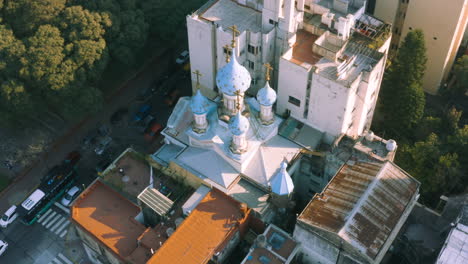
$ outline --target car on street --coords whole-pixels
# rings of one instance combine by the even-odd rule
[[[90,146],[95,144],[98,136],[99,136],[98,132],[95,130],[90,130],[83,139],[82,143],[84,148],[86,148],[90,147]]]
[[[163,129],[163,127],[161,124],[154,122],[153,123],[149,125],[145,132],[144,136],[145,140],[149,141],[153,141],[160,133]]]
[[[78,186],[73,186],[73,187],[69,189],[62,199],[61,202],[61,204],[68,207],[76,197],[80,194],[81,190]]]
[[[111,116],[110,118],[110,122],[113,126],[114,125],[118,123],[123,120],[124,116],[129,113],[127,108],[120,108],[114,112]]]
[[[173,88],[172,90],[168,91],[165,95],[164,101],[166,105],[170,106],[171,107],[175,105],[181,96],[181,91],[177,88]]]
[[[107,136],[100,138],[98,145],[95,149],[95,153],[98,155],[102,155],[103,153],[110,144],[112,140],[112,138],[108,136]]]
[[[140,106],[136,113],[135,114],[133,120],[136,122],[138,122],[146,118],[149,114],[151,109],[151,105],[147,104],[143,104],[145,105]]]
[[[0,240],[0,256],[4,254],[4,253],[8,247],[8,243],[6,241]]]
[[[67,154],[67,155],[64,161],[66,163],[70,163],[73,167],[81,158],[81,154],[77,151],[76,150]]]
[[[15,220],[18,216],[17,212],[16,214],[16,208],[18,208],[14,205],[12,205],[4,214],[0,220],[0,226],[3,228],[5,228]]]
[[[189,52],[186,50],[182,51],[181,53],[176,60],[176,63],[180,65],[182,65],[186,63],[189,59]]]

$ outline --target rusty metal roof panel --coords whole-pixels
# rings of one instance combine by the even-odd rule
[[[392,162],[384,163],[358,163],[351,165],[347,164],[342,167],[322,193],[315,196],[297,219],[306,224],[335,233],[370,258],[375,258],[398,222],[410,201],[418,193],[419,183]]]

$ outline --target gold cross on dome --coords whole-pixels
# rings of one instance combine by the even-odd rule
[[[193,72],[194,75],[195,73],[197,81],[196,83],[196,87],[199,88],[200,84],[199,79],[199,77],[203,76],[202,75],[199,70],[197,70]]]
[[[273,70],[273,68],[269,63],[265,63],[264,65],[266,70],[266,78],[265,76],[266,81],[269,81],[270,79],[270,70]]]
[[[240,90],[235,90],[237,91],[233,93],[237,96],[237,98],[236,107],[239,112],[240,110],[240,98],[244,96],[242,95]]]
[[[222,47],[226,50],[225,51],[226,62],[227,64],[230,60],[230,54],[229,54],[231,50],[231,47],[230,49],[229,45],[226,44],[226,45]]]
[[[231,43],[232,48],[235,48],[236,46],[236,41],[235,39],[240,32],[237,27],[238,26],[234,25],[230,27],[227,27],[232,30],[232,45]]]

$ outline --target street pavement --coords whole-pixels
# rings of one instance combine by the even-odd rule
[[[68,236],[69,232],[74,232],[70,225],[69,212],[64,206],[53,205],[36,223],[30,226],[26,226],[18,219],[5,229],[0,230],[0,239],[6,241],[9,245],[6,251],[0,258],[0,263],[25,264],[45,264],[49,263],[58,264],[84,263],[87,259],[82,244],[74,243],[78,238],[72,235]],[[75,245],[70,248],[70,244]]]

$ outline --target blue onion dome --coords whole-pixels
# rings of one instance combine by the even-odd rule
[[[266,106],[270,106],[274,104],[277,98],[277,94],[276,93],[270,86],[267,80],[265,86],[258,91],[257,95],[257,99],[260,104]]]
[[[232,51],[232,53],[230,61],[218,71],[216,78],[216,84],[223,94],[234,96],[236,91],[245,92],[249,87],[251,82],[251,78],[250,74],[246,68],[237,62],[236,53],[235,47]]]
[[[191,101],[190,106],[193,113],[196,114],[200,115],[201,114],[206,114],[208,111],[209,104],[208,103],[208,99],[199,91],[201,90],[197,90],[196,94],[191,98]]]
[[[241,114],[241,111],[238,111],[236,115],[232,118],[230,125],[229,123],[229,128],[232,134],[238,136],[239,136],[246,133],[248,130],[250,125],[248,119]]]

